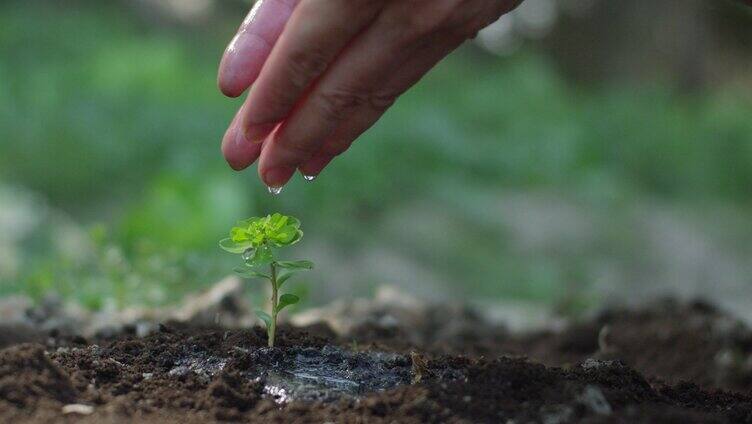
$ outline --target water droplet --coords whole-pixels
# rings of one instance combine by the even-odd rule
[[[304,180],[308,181],[309,182],[313,181],[318,177],[315,175],[306,175],[304,174],[303,176]]]
[[[284,187],[268,187],[268,192],[273,195],[278,195],[282,192],[283,188]]]
[[[254,253],[254,249],[246,249],[242,254],[242,258],[247,261],[251,259]]]

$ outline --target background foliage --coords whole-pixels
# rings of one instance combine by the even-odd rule
[[[312,185],[296,178],[280,197],[269,197],[253,170],[232,173],[219,155],[219,140],[238,102],[221,97],[215,86],[216,63],[245,8],[241,2],[218,2],[207,17],[188,22],[155,13],[149,1],[86,2],[5,1],[0,8],[0,294],[24,292],[38,298],[54,291],[92,306],[169,303],[226,275],[234,264],[215,245],[237,218],[278,211],[301,218],[307,239],[299,248],[319,265],[306,284],[295,286],[311,302],[364,294],[380,284],[395,284],[423,296],[518,300],[575,311],[600,299],[641,288],[711,296],[739,290],[751,290],[752,270],[745,259],[752,250],[752,134],[750,77],[741,66],[724,74],[701,61],[702,76],[690,85],[672,68],[656,62],[650,75],[592,77],[552,52],[552,39],[522,40],[521,48],[502,57],[470,44],[451,57],[398,103],[394,110]],[[752,23],[746,11],[732,6],[722,11],[743,26]],[[553,34],[565,31],[571,16],[552,28]],[[569,61],[583,51],[570,44]],[[734,46],[748,34],[743,32],[733,35]]]

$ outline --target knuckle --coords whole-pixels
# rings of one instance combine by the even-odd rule
[[[384,111],[390,108],[394,104],[396,100],[401,94],[401,92],[393,91],[379,91],[374,93],[368,98],[369,102],[369,106],[373,109],[377,111]]]
[[[453,38],[459,38],[463,40],[475,37],[479,31],[497,20],[497,19],[511,7],[507,6],[505,10],[501,10],[498,5],[491,5],[481,2],[476,2],[465,0],[435,0],[429,15],[430,21],[430,31],[435,34],[447,34]]]
[[[483,10],[485,5],[464,5],[458,9],[456,13],[452,13],[446,16],[441,27],[454,36],[464,39],[472,38],[484,27],[483,23],[485,14]]]
[[[329,63],[329,57],[320,48],[309,48],[311,49],[295,51],[291,53],[289,58],[288,69],[290,80],[297,90],[301,90],[307,87],[310,82],[325,71]]]
[[[283,143],[282,147],[287,150],[290,154],[296,158],[307,158],[312,156],[317,150],[317,146],[312,143],[309,143],[304,140],[287,140],[287,142]]]
[[[295,92],[291,90],[287,90],[282,87],[275,87],[271,87],[256,99],[260,99],[260,101],[254,103],[248,108],[253,114],[248,113],[247,116],[255,122],[273,122],[282,120],[289,112],[297,100],[297,96]],[[263,105],[263,107],[256,106]]]
[[[329,90],[321,93],[318,97],[318,105],[326,119],[334,121],[342,121],[348,118],[353,111],[357,109],[366,107],[376,111],[384,111],[393,105],[400,93],[393,91],[378,91],[370,93],[359,93],[354,91],[344,90]]]
[[[330,90],[321,92],[317,97],[319,109],[322,111],[325,117],[331,120],[338,121],[345,119],[349,112],[361,106],[367,101],[364,95],[358,94],[353,91],[345,90]]]
[[[495,4],[480,10],[471,21],[471,25],[474,25],[475,33],[476,33],[497,21],[503,16],[515,9],[518,5],[522,3],[522,0],[510,0],[500,3],[502,4]]]
[[[438,2],[433,12],[433,17],[440,28],[445,28],[453,26],[462,21],[467,12],[468,7],[463,5],[464,0],[446,0]]]
[[[416,12],[416,10],[411,8],[415,2],[403,2],[400,6],[386,11],[381,18],[385,27],[389,28],[393,31],[405,38],[410,38],[422,35],[431,32],[434,25],[434,17],[432,12],[426,13]]]
[[[465,0],[414,0],[401,2],[400,6],[396,7],[384,14],[385,24],[408,38],[424,37],[439,32],[452,31],[469,20],[468,16],[478,7]]]
[[[471,21],[459,22],[453,26],[451,32],[454,37],[463,40],[472,39],[476,38],[481,29],[488,25],[486,25],[474,20],[469,20]]]

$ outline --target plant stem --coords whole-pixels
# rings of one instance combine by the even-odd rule
[[[272,262],[270,266],[271,268],[272,298],[271,296],[272,307],[271,322],[269,328],[267,329],[268,337],[268,346],[273,348],[275,341],[276,325],[277,317],[278,295],[277,272],[276,263]]]

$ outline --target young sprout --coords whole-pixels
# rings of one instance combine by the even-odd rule
[[[277,316],[285,307],[299,303],[299,298],[292,294],[280,294],[280,289],[289,278],[298,271],[309,270],[313,268],[313,263],[305,260],[293,261],[283,261],[277,259],[275,249],[291,246],[302,239],[303,233],[300,229],[300,221],[293,217],[276,213],[265,217],[255,217],[238,222],[230,231],[230,237],[220,241],[220,247],[228,252],[242,255],[245,265],[235,269],[236,274],[244,278],[256,278],[265,279],[270,282],[272,288],[271,305],[271,314],[260,310],[255,311],[258,317],[266,324],[269,347],[273,347],[275,342]]]

